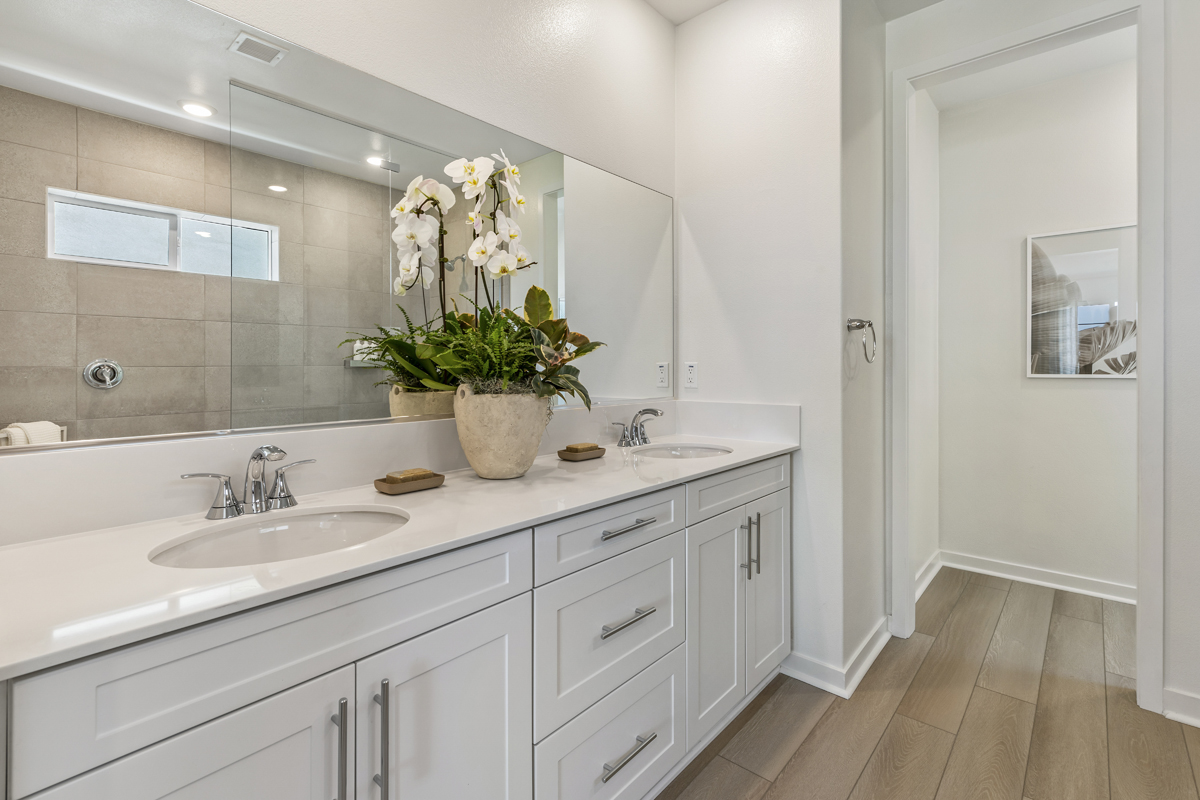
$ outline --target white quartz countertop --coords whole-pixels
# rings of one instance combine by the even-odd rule
[[[555,456],[540,457],[524,478],[506,481],[484,481],[469,470],[448,473],[445,484],[438,489],[395,496],[382,495],[370,485],[302,496],[295,512],[335,506],[400,508],[411,519],[397,531],[348,549],[288,561],[237,567],[181,569],[152,564],[147,555],[166,543],[214,523],[204,518],[205,508],[189,515],[0,548],[0,681],[307,592],[563,517],[799,449],[796,445],[675,435],[654,438],[655,443],[699,442],[731,447],[732,454],[693,459],[651,458],[611,446],[603,458],[581,462],[563,462]]]

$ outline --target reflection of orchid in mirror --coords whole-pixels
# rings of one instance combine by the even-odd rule
[[[500,251],[487,262],[487,267],[492,274],[493,279],[499,278],[508,275],[514,274],[518,267],[516,257],[508,252]]]
[[[393,282],[393,293],[403,296],[420,281],[424,289],[428,289],[434,279],[433,266],[445,267],[444,236],[446,232],[441,224],[445,214],[455,205],[456,199],[452,189],[435,180],[418,176],[409,183],[404,196],[392,210],[391,215],[398,222],[391,236],[397,247],[398,275]],[[445,293],[443,286],[439,294],[444,315],[445,309]]]

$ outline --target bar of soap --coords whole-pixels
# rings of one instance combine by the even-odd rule
[[[587,452],[599,449],[598,443],[577,443],[575,444],[569,444],[564,448],[566,452],[575,453],[580,453]]]
[[[402,471],[388,473],[385,479],[388,484],[405,483],[430,478],[435,476],[434,472],[428,469],[422,468],[415,468]]]

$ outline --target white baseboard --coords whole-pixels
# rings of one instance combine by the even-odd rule
[[[771,672],[762,682],[744,697],[742,701],[731,711],[698,742],[644,797],[648,798],[655,798],[717,737],[770,683],[781,671],[777,669]]]
[[[866,637],[846,667],[841,669],[795,652],[790,653],[784,661],[780,671],[784,674],[846,699],[850,697],[891,636],[888,630],[888,617],[883,617],[871,634]]]
[[[935,550],[923,567],[918,572],[915,579],[916,595],[918,601],[928,586],[940,569],[942,565],[941,557],[941,552]]]
[[[1163,713],[1167,718],[1195,727],[1200,728],[1200,696],[1193,695],[1182,691],[1163,688],[1163,702],[1164,706]]]
[[[1065,573],[943,550],[939,552],[942,565],[1024,582],[1132,604],[1136,603],[1137,592],[1136,587]]]

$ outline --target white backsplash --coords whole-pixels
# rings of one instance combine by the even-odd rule
[[[275,444],[289,453],[285,461],[315,458],[317,463],[297,468],[288,478],[294,492],[301,495],[367,484],[390,471],[420,466],[442,472],[469,467],[458,443],[454,419],[355,425],[343,427],[286,429],[269,432],[239,432],[216,437],[108,444],[85,448],[6,453],[0,457],[0,546],[8,545],[205,511],[217,490],[212,479],[181,480],[178,476],[191,471],[230,474],[239,494],[249,455],[260,444]],[[539,452],[550,455],[570,443],[588,441],[614,446],[619,429],[609,423],[628,422],[636,410],[650,406],[663,409],[665,416],[646,421],[649,436],[679,433],[791,443],[799,441],[799,407],[734,403],[684,402],[667,399],[596,407],[590,413],[580,407],[556,410]]]

